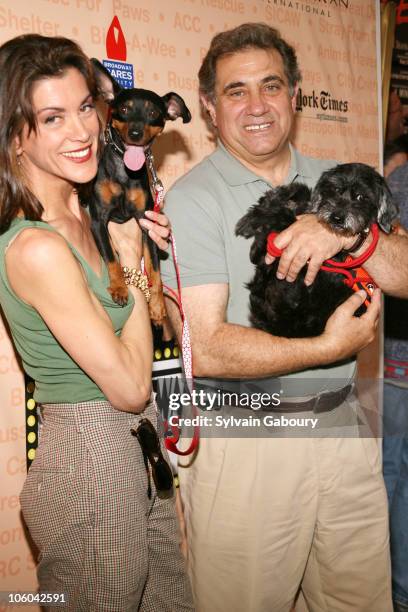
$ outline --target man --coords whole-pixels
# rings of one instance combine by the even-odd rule
[[[201,100],[219,137],[217,150],[176,183],[166,197],[166,211],[174,226],[183,292],[183,303],[190,327],[195,377],[203,377],[213,390],[225,383],[219,379],[240,379],[242,388],[253,389],[254,381],[264,389],[279,388],[287,409],[293,405],[293,417],[319,417],[320,437],[291,435],[289,428],[275,432],[260,430],[250,438],[203,436],[193,466],[179,472],[188,530],[190,571],[198,612],[289,612],[300,587],[312,612],[391,612],[386,498],[376,440],[356,436],[356,399],[348,394],[355,371],[353,356],[373,339],[379,312],[379,296],[376,292],[367,313],[358,319],[352,316],[365,297],[357,293],[335,311],[320,338],[298,339],[278,338],[249,327],[247,282],[253,274],[248,241],[234,236],[235,223],[268,188],[297,180],[313,186],[323,171],[334,164],[303,157],[288,143],[294,120],[296,94],[300,75],[294,50],[267,24],[245,24],[215,37],[199,72]],[[280,273],[293,279],[306,252],[312,278],[323,260],[344,248],[352,248],[357,238],[340,239],[304,217],[279,237],[287,248]],[[250,408],[223,406],[220,414],[250,415]],[[163,267],[164,281],[175,286],[173,263],[167,261]],[[169,315],[180,338],[180,322],[177,308],[169,301]],[[309,245],[312,230],[314,250]]]
[[[383,172],[385,179],[398,167],[405,164],[408,161],[407,144],[405,135],[386,144],[384,148],[383,165]]]
[[[385,305],[384,386],[383,412],[384,416],[383,443],[383,470],[389,501],[392,571],[393,585],[394,612],[408,612],[408,441],[408,301],[386,296]],[[404,227],[408,229],[408,162],[394,169],[388,179],[388,184],[400,209],[400,220]]]

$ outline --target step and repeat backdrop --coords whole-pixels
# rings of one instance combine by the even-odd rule
[[[0,43],[20,34],[35,32],[48,36],[63,35],[77,40],[89,55],[101,59],[123,85],[151,89],[162,95],[173,90],[182,96],[190,109],[193,118],[190,124],[184,125],[179,121],[167,126],[154,148],[158,172],[166,188],[213,149],[214,143],[199,112],[197,72],[213,34],[245,22],[262,21],[277,27],[297,50],[303,75],[297,101],[297,122],[293,140],[302,153],[315,157],[364,162],[378,168],[380,164],[378,90],[377,0],[170,0],[32,0],[0,0]],[[35,553],[30,547],[20,515],[18,496],[25,478],[27,461],[34,456],[36,443],[35,406],[26,385],[6,329],[0,321],[0,591],[36,590]],[[177,349],[172,346],[156,349],[156,360],[168,361],[169,371],[177,367]],[[0,603],[0,612],[7,607]]]

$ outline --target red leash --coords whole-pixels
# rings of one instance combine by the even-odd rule
[[[328,259],[322,264],[321,269],[328,272],[342,274],[345,276],[344,283],[355,291],[362,289],[366,291],[368,295],[371,295],[376,287],[376,285],[373,280],[366,271],[362,268],[362,264],[372,255],[377,245],[379,238],[378,224],[372,224],[371,229],[373,240],[365,252],[355,259],[349,255],[344,262],[338,262],[332,259]],[[283,249],[280,249],[273,243],[279,232],[271,232],[267,238],[267,253],[274,257],[278,258],[283,254]],[[369,301],[368,297],[364,303],[368,306]]]
[[[193,389],[193,375],[192,352],[189,329],[182,302],[181,293],[181,281],[177,259],[175,239],[171,233],[170,240],[176,275],[177,287],[177,292],[167,286],[163,286],[174,298],[178,306],[182,322],[182,339],[181,352],[185,377],[190,391]],[[177,446],[180,436],[180,430],[178,425],[178,417],[174,416],[171,421],[177,421],[177,423],[170,425],[167,420],[163,421],[166,434],[164,442],[167,449],[172,452],[180,456],[186,456],[194,452],[199,443],[199,425],[194,426],[194,430],[193,437],[189,446],[185,451],[180,450]],[[162,183],[157,176],[154,166],[153,156],[149,148],[146,152],[146,159],[152,178],[153,186],[155,193],[153,212],[160,212],[162,202],[164,198],[164,188]],[[192,403],[193,415],[195,416],[198,414],[196,406]],[[171,431],[172,436],[166,435]]]
[[[163,200],[164,196],[164,190],[163,186],[160,181],[160,184],[156,185],[155,186],[155,197],[153,211],[159,213],[160,213],[161,208],[161,204]]]
[[[325,264],[330,264],[337,267],[346,268],[355,268],[361,266],[373,253],[377,245],[379,238],[378,224],[372,224],[371,229],[373,237],[373,240],[365,252],[357,258],[348,257],[345,262],[338,262],[331,259],[326,260]],[[279,257],[283,254],[283,249],[279,249],[274,243],[275,238],[280,234],[277,232],[270,232],[267,238],[267,253],[274,257]]]
[[[182,342],[181,351],[184,369],[184,374],[186,378],[188,387],[193,391],[193,361],[190,334],[189,329],[182,302],[181,293],[181,282],[177,258],[175,239],[171,234],[170,239],[174,264],[175,268],[177,285],[177,292],[167,286],[163,286],[174,298],[179,308],[182,324]],[[170,425],[165,421],[165,428],[167,432],[170,429],[173,435],[165,437],[165,445],[168,450],[180,456],[186,456],[194,452],[198,446],[199,442],[199,425],[194,425],[193,437],[189,446],[185,451],[181,451],[176,445],[180,437],[180,431],[178,425]],[[192,402],[193,416],[199,415],[196,407]],[[177,419],[178,422],[178,417],[173,417],[173,421]]]

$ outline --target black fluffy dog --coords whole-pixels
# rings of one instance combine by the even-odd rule
[[[105,145],[99,162],[98,171],[89,207],[92,223],[92,231],[98,248],[108,267],[110,279],[109,291],[114,301],[122,305],[128,301],[128,291],[120,265],[115,256],[110,241],[107,225],[110,220],[121,224],[133,217],[137,220],[143,217],[145,210],[152,210],[154,205],[150,187],[145,155],[156,136],[161,133],[167,120],[175,121],[180,116],[185,124],[191,120],[190,113],[182,98],[172,91],[161,97],[153,91],[142,89],[122,89],[98,60],[92,59],[94,69],[103,98],[110,108],[110,115],[105,132]],[[143,236],[143,253],[145,269],[149,279],[151,296],[149,306],[150,317],[155,325],[161,325],[166,315],[159,268],[158,247],[144,231]]]
[[[398,209],[392,201],[390,192],[383,178],[372,168],[363,164],[351,163],[339,165],[323,173],[313,190],[300,183],[294,183],[268,191],[236,225],[236,235],[248,238],[255,237],[250,252],[250,259],[256,266],[255,276],[247,285],[250,291],[250,319],[253,326],[278,336],[293,337],[308,337],[321,334],[328,319],[335,309],[353,293],[353,289],[345,284],[343,274],[320,270],[313,284],[309,287],[304,284],[306,265],[293,283],[277,279],[276,274],[279,262],[277,258],[270,266],[264,263],[268,236],[271,231],[281,232],[295,221],[298,214],[315,213],[321,222],[327,224],[334,232],[344,235],[366,234],[373,223],[377,223],[383,231],[390,233],[393,220],[397,217]],[[343,252],[332,259],[343,262],[348,254]],[[363,305],[357,314],[366,311]]]

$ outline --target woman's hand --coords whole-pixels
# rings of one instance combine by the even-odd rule
[[[139,219],[140,226],[147,231],[150,237],[157,245],[160,249],[165,250],[168,248],[168,241],[170,234],[170,223],[168,217],[163,213],[159,213],[149,210],[145,212],[145,218]]]
[[[168,217],[164,214],[151,211],[145,211],[145,218],[140,219],[138,223],[134,218],[122,224],[111,222],[108,223],[108,230],[115,250],[116,250],[123,265],[133,265],[129,262],[136,259],[140,261],[142,254],[142,235],[141,228],[145,229],[148,233],[150,237],[157,245],[160,249],[165,250],[168,248],[168,239],[170,235],[170,225]]]
[[[118,254],[122,265],[127,265],[131,267],[138,267],[137,260],[140,266],[140,260],[142,256],[142,232],[136,220],[133,218],[121,224],[110,221],[108,224],[108,229],[114,248]]]

